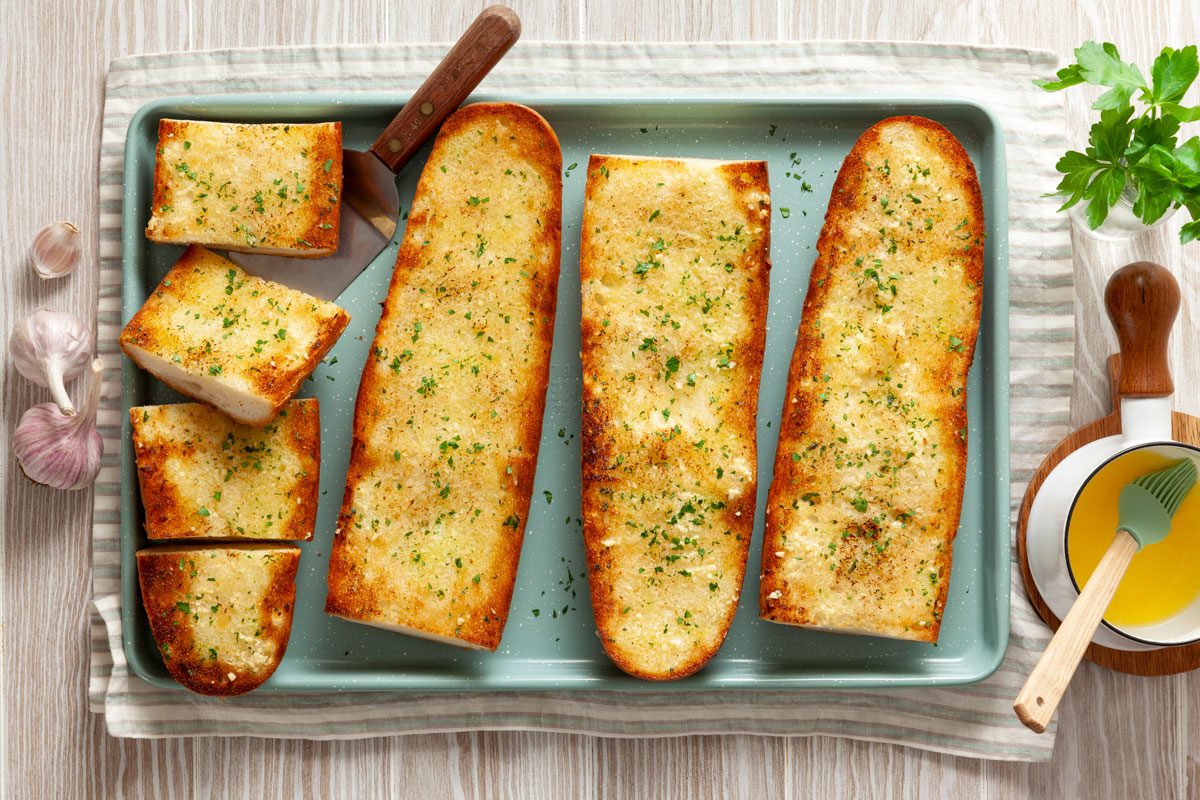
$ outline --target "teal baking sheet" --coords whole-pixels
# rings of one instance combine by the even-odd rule
[[[497,653],[481,653],[398,635],[324,615],[326,567],[347,468],[355,392],[394,263],[394,241],[337,301],[353,315],[349,328],[300,394],[320,399],[323,440],[318,521],[314,540],[303,544],[292,638],[282,665],[259,691],[652,689],[658,691],[904,686],[969,683],[991,675],[1003,657],[1008,638],[1009,570],[1007,211],[1004,149],[999,124],[985,108],[966,100],[918,98],[763,98],[759,99],[569,98],[485,97],[528,103],[546,117],[560,138],[564,154],[563,245],[552,366],[533,500],[508,625]],[[817,632],[762,622],[757,615],[763,508],[770,480],[787,373],[819,232],[837,169],[858,136],[874,122],[895,114],[919,114],[942,122],[961,139],[979,171],[987,223],[983,324],[968,386],[969,454],[963,510],[940,641],[937,645]],[[773,206],[768,328],[758,421],[759,489],[755,531],[739,610],[724,646],[705,669],[681,681],[651,684],[628,677],[609,662],[595,633],[587,584],[580,518],[580,310],[578,250],[586,165],[590,153],[768,160]],[[142,234],[149,215],[157,124],[162,117],[251,122],[343,121],[346,146],[365,149],[406,98],[392,96],[241,95],[158,100],[142,108],[131,122],[126,147],[123,224],[123,318],[127,321],[181,253],[181,248],[149,243]],[[122,608],[125,653],[134,672],[157,686],[174,686],[156,649],[139,596],[134,553],[146,545],[129,426],[125,414],[121,448]],[[123,408],[185,399],[125,361],[123,379]],[[407,209],[429,145],[399,176],[401,201]]]

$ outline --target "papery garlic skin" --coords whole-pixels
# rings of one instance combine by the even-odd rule
[[[10,341],[9,354],[16,369],[28,379],[38,385],[50,388],[55,401],[65,415],[75,414],[75,408],[66,391],[64,384],[80,374],[90,361],[94,348],[93,334],[74,313],[43,310],[35,312],[15,326]]]
[[[92,362],[92,375],[82,412],[68,417],[53,403],[39,404],[29,409],[22,416],[13,435],[12,450],[24,473],[32,480],[58,489],[71,490],[81,489],[93,483],[100,469],[104,443],[95,425],[102,389],[102,362],[97,359]]]
[[[79,229],[69,222],[59,221],[46,226],[35,235],[30,250],[30,257],[35,271],[44,280],[61,277],[71,274],[76,268],[82,256],[82,238]]]
[[[54,403],[44,403],[32,407],[23,415],[14,435],[13,451],[25,474],[36,482],[60,489],[69,490],[82,489],[94,482],[99,469],[103,448],[102,436],[91,426],[75,435],[64,433],[62,423],[79,419],[83,415],[65,416]]]

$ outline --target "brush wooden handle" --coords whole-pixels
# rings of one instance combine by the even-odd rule
[[[447,117],[458,107],[519,38],[521,26],[516,13],[505,6],[496,5],[485,8],[371,147],[371,151],[394,172],[398,172],[433,134]]]
[[[1134,555],[1138,549],[1138,542],[1126,531],[1120,529],[1060,626],[1017,697],[1013,707],[1023,724],[1037,733],[1044,732],[1079,664],[1085,651]]]
[[[1173,394],[1174,389],[1168,362],[1168,345],[1169,335],[1180,306],[1180,292],[1177,281],[1166,268],[1152,262],[1135,262],[1118,269],[1109,280],[1105,290],[1105,305],[1117,336],[1121,353],[1121,364],[1118,392],[1121,397],[1164,397]]]

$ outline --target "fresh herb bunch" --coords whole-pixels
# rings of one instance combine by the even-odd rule
[[[1164,48],[1153,64],[1150,84],[1136,65],[1122,61],[1114,44],[1088,41],[1074,51],[1077,62],[1057,71],[1057,80],[1038,80],[1034,83],[1050,92],[1085,83],[1109,88],[1091,106],[1101,112],[1099,120],[1090,128],[1089,145],[1084,152],[1068,151],[1055,166],[1063,176],[1057,190],[1068,197],[1060,212],[1086,200],[1086,219],[1092,230],[1102,224],[1128,185],[1134,193],[1133,213],[1147,225],[1159,220],[1170,208],[1186,207],[1193,219],[1181,229],[1181,241],[1185,244],[1200,237],[1200,137],[1195,136],[1178,145],[1180,124],[1200,120],[1200,106],[1187,107],[1180,104],[1200,72],[1196,45],[1180,49]],[[1134,96],[1145,108],[1135,117]]]

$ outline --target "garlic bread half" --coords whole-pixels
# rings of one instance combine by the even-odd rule
[[[547,386],[559,271],[562,181],[560,146],[550,126],[533,110],[512,103],[482,103],[463,107],[444,122],[419,180],[393,276],[357,398],[347,484],[329,566],[326,611],[350,620],[470,648],[493,650],[498,646],[508,615],[534,479]]]
[[[617,666],[636,677],[657,680],[678,679],[696,672],[716,654],[732,622],[740,594],[753,526],[756,492],[756,415],[764,345],[769,281],[770,195],[765,161],[730,162],[593,155],[588,165],[581,250],[583,400],[583,522],[592,605],[603,647]]]
[[[132,407],[129,413],[147,536],[152,540],[195,538],[311,540],[317,511],[320,464],[320,423],[318,399],[308,398],[290,401],[271,422],[257,426],[241,424],[207,405],[195,403]]]
[[[332,303],[246,273],[234,263],[195,244],[188,248],[121,332],[119,343],[125,354],[145,370],[184,394],[213,406],[239,422],[256,425],[269,422],[298,389],[342,333],[349,321],[349,313]]]
[[[136,555],[142,600],[163,661],[173,678],[191,691],[206,695],[229,696],[243,694],[260,686],[275,672],[288,646],[295,602],[295,582],[301,551],[297,546],[278,544],[233,544],[207,547],[168,546],[141,550]]]
[[[953,543],[959,524],[967,455],[967,378],[978,334],[982,298],[985,226],[980,189],[973,164],[957,139],[940,124],[920,117],[893,117],[871,127],[857,141],[838,172],[818,246],[789,374],[773,481],[768,497],[760,603],[763,619],[826,630],[937,642],[950,579]]]
[[[342,181],[342,134],[340,122],[305,124],[248,124],[162,119],[159,126],[151,217],[145,232],[148,239],[159,243],[200,244],[227,250],[315,258],[337,252]]]

